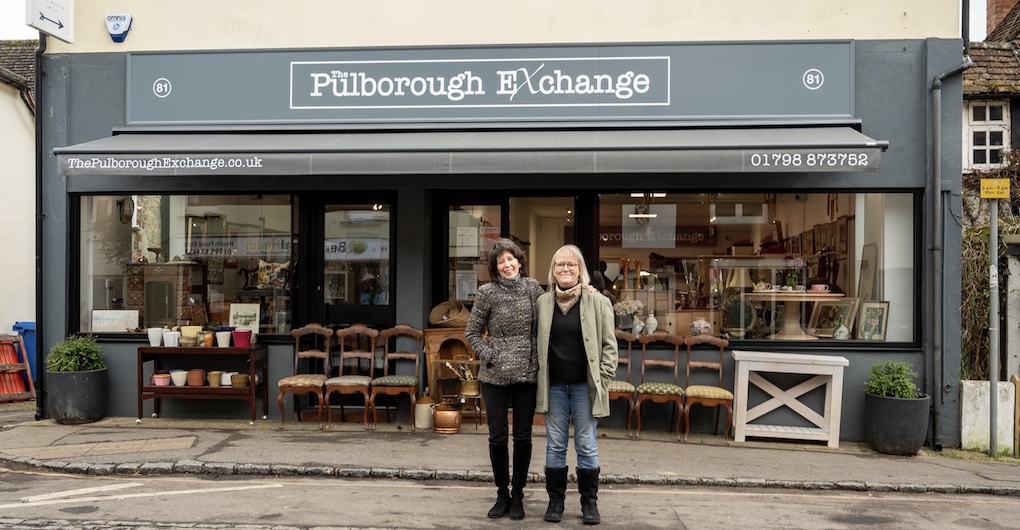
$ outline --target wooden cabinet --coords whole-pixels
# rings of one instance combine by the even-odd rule
[[[252,424],[256,418],[256,398],[261,397],[263,404],[263,418],[268,417],[268,358],[266,345],[258,343],[248,348],[188,347],[139,347],[137,355],[138,419],[142,418],[144,400],[154,399],[153,414],[158,417],[161,399],[201,399],[240,400],[249,402]],[[228,386],[157,386],[145,376],[145,363],[153,363],[152,372],[174,368],[238,371],[249,375],[249,386],[237,388]]]
[[[126,265],[127,287],[125,305],[126,309],[139,311],[139,325],[145,327],[176,326],[186,324],[204,323],[206,319],[203,304],[206,292],[205,265],[189,262],[169,263],[130,263]]]
[[[431,398],[437,403],[441,401],[444,394],[457,393],[451,387],[460,385],[458,380],[444,367],[445,372],[433,367],[443,365],[435,361],[456,359],[469,360],[475,360],[476,356],[467,343],[464,333],[464,328],[429,328],[424,330],[424,346],[426,358],[426,368],[428,372],[428,382]],[[442,376],[443,372],[448,375]]]
[[[656,317],[659,322],[660,328],[680,336],[688,336],[691,334],[690,329],[692,322],[699,317],[704,319],[712,324],[713,329],[712,334],[717,336],[720,332],[721,311],[709,309],[686,309],[684,310],[667,311],[663,316],[656,312]]]

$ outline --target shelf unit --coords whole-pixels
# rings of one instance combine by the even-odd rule
[[[256,418],[256,398],[262,398],[263,419],[268,418],[268,351],[265,344],[257,343],[248,348],[190,347],[139,347],[137,355],[138,420],[143,417],[143,401],[153,399],[153,417],[159,416],[160,399],[196,399],[239,400],[249,402],[252,424]],[[244,369],[238,371],[249,374],[249,386],[240,388],[229,386],[156,386],[149,381],[145,374],[145,363],[153,363],[152,372],[171,368],[167,364],[170,358],[180,359],[179,364],[173,368],[200,368],[221,370],[232,367]]]

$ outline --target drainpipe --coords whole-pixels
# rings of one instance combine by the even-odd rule
[[[43,218],[44,220],[42,195],[43,185],[43,146],[42,125],[43,121],[37,118],[35,126],[36,168],[36,220],[35,224],[36,262],[36,273],[35,277],[36,285],[36,337],[35,346],[36,366],[39,373],[35,375],[40,384],[36,389],[36,409],[35,420],[40,420],[44,419],[45,381],[45,360],[42,347],[44,334],[42,285],[43,283],[42,266],[43,249],[42,242]],[[43,101],[42,92],[42,59],[47,43],[47,37],[45,33],[39,32],[39,45],[35,51],[35,66],[36,108],[41,110]]]
[[[935,76],[931,88],[933,95],[933,166],[931,183],[933,206],[932,210],[934,234],[931,250],[934,268],[934,277],[936,281],[932,281],[932,297],[934,308],[932,380],[928,390],[933,399],[933,448],[940,452],[942,448],[941,412],[945,397],[951,389],[951,385],[945,382],[945,358],[943,354],[944,336],[945,307],[943,301],[943,286],[945,281],[944,262],[944,218],[945,199],[941,184],[942,175],[941,156],[941,140],[942,136],[941,121],[942,101],[941,103],[942,81],[960,74],[974,65],[971,58],[965,55],[962,63]]]

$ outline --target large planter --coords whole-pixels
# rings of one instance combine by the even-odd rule
[[[927,395],[914,399],[894,398],[865,393],[864,419],[865,423],[864,429],[866,441],[873,450],[886,454],[907,456],[916,454],[923,445],[927,434],[931,398]]]
[[[64,424],[79,424],[93,422],[102,418],[106,414],[108,398],[107,369],[78,372],[57,372],[47,371],[45,380],[47,413],[57,422]]]

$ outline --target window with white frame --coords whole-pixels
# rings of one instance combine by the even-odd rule
[[[972,169],[986,169],[999,166],[1005,163],[1005,152],[1008,148],[1008,137],[1009,109],[1007,101],[971,101],[966,103],[965,108],[967,118],[964,127],[964,165]]]

